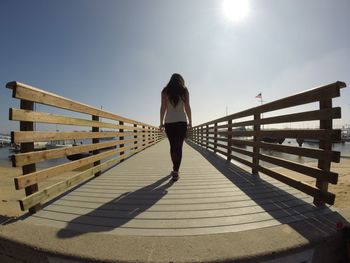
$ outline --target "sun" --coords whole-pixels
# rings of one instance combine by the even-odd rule
[[[224,15],[227,20],[234,22],[238,22],[244,19],[248,14],[250,10],[250,7],[249,0],[224,0],[222,3],[222,10]]]

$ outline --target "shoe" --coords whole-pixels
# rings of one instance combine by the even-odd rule
[[[172,179],[175,183],[179,178],[179,176],[178,172],[172,171],[171,173]]]

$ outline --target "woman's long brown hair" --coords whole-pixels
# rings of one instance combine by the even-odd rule
[[[185,100],[186,91],[185,87],[185,83],[183,78],[180,74],[176,73],[174,73],[171,77],[169,82],[163,90],[164,91],[161,91],[166,93],[171,104],[175,107],[178,103],[180,98],[183,98],[181,99]]]

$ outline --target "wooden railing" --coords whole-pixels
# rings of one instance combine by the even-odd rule
[[[334,204],[335,197],[333,193],[328,192],[328,183],[337,184],[338,175],[330,170],[332,162],[340,162],[340,153],[332,150],[332,143],[341,139],[341,131],[332,128],[332,120],[341,117],[341,109],[338,107],[332,108],[332,99],[340,96],[340,89],[346,86],[345,82],[337,82],[313,89],[250,109],[195,126],[189,134],[189,138],[194,142],[217,153],[224,155],[227,160],[235,160],[251,168],[253,174],[261,172],[314,197],[314,204],[318,206],[327,204]],[[285,168],[316,179],[316,186],[310,185],[287,175],[274,171],[267,167],[266,163]],[[300,142],[307,139],[312,139],[320,143],[318,149],[275,144],[265,141],[281,141],[286,138],[295,138]],[[314,167],[282,158],[262,153],[261,149],[284,155],[291,155],[316,159],[319,167]],[[320,126],[316,129],[291,129],[271,127],[269,129],[263,126],[280,124],[289,125],[296,122],[302,122],[303,127],[311,121],[316,121]],[[289,109],[292,113],[278,115],[273,111],[285,109],[306,104],[311,104],[306,107],[314,106],[316,101],[316,110],[308,111],[299,108]],[[265,116],[269,114],[273,116]]]
[[[105,170],[138,152],[160,141],[163,137],[163,133],[156,127],[116,115],[106,111],[41,90],[18,82],[9,82],[6,87],[12,89],[14,98],[20,99],[20,109],[10,108],[9,119],[20,122],[20,131],[12,131],[12,143],[20,145],[20,153],[12,156],[13,166],[22,166],[23,175],[15,177],[15,186],[17,190],[24,188],[27,196],[19,200],[21,209],[33,213],[40,209],[40,205],[46,201],[66,191],[72,187],[92,177],[100,175],[101,171]],[[48,142],[58,140],[81,140],[91,139],[91,143],[86,143],[68,147],[35,151],[34,142]],[[86,114],[92,119],[68,117],[70,116],[34,111],[35,103]],[[34,123],[43,123],[47,124],[81,126],[90,127],[91,131],[40,131],[34,130]],[[81,170],[63,180],[39,190],[38,183],[77,169]],[[71,157],[75,157],[73,161],[68,160],[62,164],[50,167],[37,171],[36,163],[53,159]],[[108,119],[109,122],[101,121],[100,118]],[[110,129],[103,132],[100,128]]]

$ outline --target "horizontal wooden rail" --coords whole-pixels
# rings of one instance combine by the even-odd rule
[[[332,152],[325,151],[321,149],[302,148],[293,146],[282,145],[274,144],[270,143],[260,142],[255,143],[255,142],[251,140],[247,140],[231,139],[231,145],[234,146],[238,145],[239,146],[247,146],[252,147],[256,146],[263,149],[276,151],[277,152],[281,152],[295,155],[321,160],[326,160],[330,159],[333,162],[340,163],[340,152],[330,151]],[[208,143],[215,146],[216,145],[219,147],[224,145],[214,142],[214,141],[214,137],[208,137],[208,141],[205,137],[203,140],[204,143]],[[227,142],[229,138],[217,138],[215,140]],[[224,146],[227,148],[227,145]]]
[[[338,174],[331,172],[324,171],[320,169],[311,167],[297,163],[291,161],[287,161],[283,159],[266,155],[262,154],[259,154],[259,159],[263,161],[271,163],[281,167],[287,168],[287,169],[295,171],[308,176],[326,181],[327,181],[333,184],[337,184],[338,176]]]
[[[93,176],[100,176],[102,170],[118,163],[138,152],[157,143],[164,138],[164,133],[154,126],[117,115],[95,107],[48,92],[19,82],[9,82],[6,87],[12,89],[14,98],[20,99],[20,109],[14,108],[9,108],[9,120],[20,122],[20,131],[11,131],[11,142],[20,146],[22,152],[12,156],[13,166],[22,166],[23,175],[14,178],[16,189],[25,189],[26,197],[20,200],[21,209],[28,210],[33,213],[40,209],[41,203],[65,191],[75,184],[79,183]],[[63,180],[42,190],[37,187],[39,183],[67,172],[75,171],[85,169],[72,177]],[[69,141],[78,141],[82,140],[80,144],[59,148],[35,151],[34,143],[40,142],[45,143],[49,147],[60,147],[59,142],[63,141],[64,145]],[[35,164],[57,158],[67,158],[65,163],[37,171]],[[52,113],[35,111],[34,103],[45,105],[69,111],[63,115]],[[72,125],[76,130],[78,126],[89,127],[89,131],[57,131],[57,125],[67,125],[67,129]],[[48,127],[52,124],[56,125],[56,131],[44,131],[34,130],[34,123],[42,123]],[[69,116],[73,111],[89,115],[80,118]],[[112,129],[107,131],[101,128]],[[107,157],[109,160],[102,163]]]
[[[340,161],[340,152],[330,151],[332,152],[325,151],[321,149],[302,148],[300,147],[281,145],[269,143],[259,142],[258,147],[268,150],[273,150],[277,152],[279,152],[291,154],[299,156],[311,158],[321,160],[330,160],[333,162],[339,163]]]
[[[319,120],[336,119],[341,118],[341,110],[338,106],[337,108],[328,109],[311,111],[300,113],[283,115],[283,116],[264,118],[257,120],[242,121],[233,123],[230,125],[224,124],[226,125],[218,125],[217,128],[219,129],[223,129],[231,127],[253,126],[259,124],[268,124],[287,123],[287,122],[291,123],[295,122],[312,121]],[[211,126],[208,130],[213,130],[215,126]],[[205,130],[208,128],[204,128]]]
[[[95,162],[112,156],[123,151],[129,150],[134,148],[134,144],[130,145],[100,153],[95,155],[78,160],[63,164],[52,167],[21,176],[15,177],[15,183],[16,189],[21,189],[26,187],[40,182],[63,173],[74,170],[87,165],[91,164]],[[142,143],[136,144],[141,145]]]
[[[267,137],[269,136],[277,138],[279,137],[290,138],[314,139],[328,140],[332,140],[337,141],[341,139],[341,130],[337,129],[333,130],[309,129],[311,130],[270,130],[252,131],[246,130],[248,131],[234,131],[230,132],[220,131],[216,132],[212,131],[207,134],[217,134],[222,136],[226,136],[230,135],[234,137],[251,137],[255,136],[262,137]]]
[[[11,136],[13,144],[14,143],[37,142],[55,141],[58,140],[74,140],[98,138],[105,138],[118,137],[125,136],[123,137],[139,135],[140,136],[144,133],[140,132],[97,132],[99,133],[93,132],[44,132],[36,131],[38,132],[31,131],[27,131],[23,132],[19,131],[20,132],[12,132]]]
[[[289,176],[281,174],[261,166],[258,167],[259,171],[273,178],[286,184],[314,197],[325,201],[325,203],[332,204],[334,204],[335,199],[335,195],[332,193],[327,192],[323,192],[319,189],[304,182],[296,180]]]
[[[13,98],[21,99],[38,103],[68,110],[87,114],[101,117],[126,123],[149,126],[150,125],[130,119],[108,112],[102,110],[70,99],[33,87],[29,85],[14,81],[7,83],[6,87],[13,90]],[[152,126],[154,128],[158,127]]]
[[[309,103],[316,102],[326,99],[331,99],[340,96],[340,89],[346,87],[346,83],[339,81],[331,84],[316,88],[291,96],[253,108],[240,112],[236,113],[211,121],[201,124],[203,126],[227,121],[231,119],[237,119],[253,115],[258,112],[259,113],[263,113],[302,105]]]
[[[328,183],[336,184],[339,175],[330,171],[331,162],[340,162],[340,153],[331,149],[332,142],[341,141],[341,130],[333,129],[332,120],[341,118],[341,108],[332,106],[332,99],[340,96],[340,89],[346,87],[345,82],[337,82],[306,91],[246,110],[207,122],[196,126],[189,132],[191,141],[224,156],[229,160],[235,160],[251,168],[253,173],[261,172],[289,185],[314,197],[314,205],[334,204],[335,195],[328,192]],[[261,165],[261,161],[316,179],[316,187],[314,187],[282,174],[273,171]],[[318,162],[318,169],[307,165],[294,162],[287,159],[275,157],[261,153],[262,150],[283,153],[281,156],[292,155],[303,157],[312,158]],[[306,123],[314,121],[319,121],[319,128],[307,129],[282,129],[272,127],[278,124]],[[313,140],[319,143],[319,149],[274,144],[273,141],[281,143],[287,138],[296,140],[299,145],[305,140]],[[313,102],[318,102],[318,109],[303,111],[302,107],[294,107],[308,104],[308,109]],[[291,112],[283,115],[273,115],[274,111],[287,109]],[[272,112],[269,117],[264,117],[263,113]],[[263,125],[271,125],[267,130]]]
[[[134,130],[147,130],[147,129],[140,127],[129,126],[123,125],[124,126],[111,123],[75,118],[59,115],[48,113],[30,111],[11,108],[9,114],[9,119],[16,121],[27,121],[41,123],[61,124],[65,125],[84,126],[90,127],[109,128],[115,129]]]
[[[26,164],[36,163],[48,160],[53,159],[70,156],[71,155],[88,152],[95,150],[97,150],[115,146],[120,145],[126,143],[133,143],[136,139],[131,139],[127,140],[114,140],[93,144],[89,144],[73,146],[55,149],[45,150],[28,153],[20,153],[13,156],[13,167],[19,166],[28,165]]]

